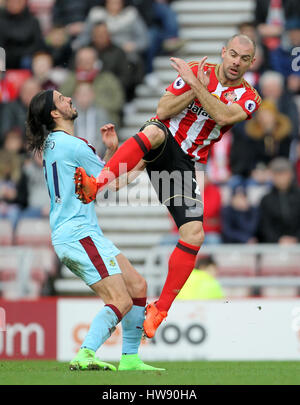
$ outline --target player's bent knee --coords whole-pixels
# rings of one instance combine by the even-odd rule
[[[200,246],[204,243],[205,237],[205,233],[203,229],[203,226],[201,230],[200,229],[198,236],[197,234],[198,241],[198,245]]]
[[[147,283],[145,279],[139,273],[138,275],[127,282],[127,288],[129,293],[132,298],[137,298],[146,297],[147,293]]]
[[[144,277],[140,276],[139,280],[136,283],[134,287],[134,291],[132,296],[135,297],[145,297],[147,294],[147,283]]]
[[[180,238],[186,242],[192,244],[192,245],[201,247],[203,243],[205,238],[205,234],[203,229],[202,222],[198,221],[193,221],[195,222],[189,222],[183,225],[179,230]]]
[[[165,138],[165,134],[162,129],[159,128],[155,125],[150,125],[145,128],[144,128],[143,132],[148,138],[153,148],[154,149],[158,147],[164,142]]]

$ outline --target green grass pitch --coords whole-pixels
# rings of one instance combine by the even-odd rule
[[[125,385],[197,385],[300,385],[300,361],[280,361],[226,362],[208,361],[186,362],[151,362],[152,365],[166,368],[166,371],[141,372],[129,371],[112,372],[104,371],[70,371],[67,363],[43,360],[5,361],[0,361],[0,385]]]

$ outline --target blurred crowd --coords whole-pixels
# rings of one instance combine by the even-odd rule
[[[178,19],[170,4],[173,0],[0,0],[0,46],[6,50],[6,70],[1,72],[0,83],[0,218],[9,218],[15,228],[19,219],[25,217],[46,217],[49,212],[49,198],[44,182],[41,157],[28,155],[24,139],[26,112],[31,99],[40,89],[56,89],[71,97],[79,112],[75,125],[76,135],[85,137],[94,144],[100,156],[104,152],[99,133],[100,126],[112,121],[118,129],[122,126],[126,109],[134,99],[136,86],[143,82],[154,87],[159,83],[152,65],[157,55],[172,55],[180,50],[184,43],[179,34]],[[213,147],[207,167],[204,195],[204,229],[206,233],[206,243],[300,243],[300,144],[299,135],[300,89],[300,12],[298,0],[253,0],[255,4],[253,19],[239,24],[237,31],[247,34],[257,42],[256,62],[244,78],[262,95],[262,105],[252,120],[238,124]]]
[[[40,90],[55,89],[72,98],[74,104],[79,112],[79,116],[75,123],[75,135],[87,138],[96,148],[99,155],[103,156],[104,146],[99,135],[99,128],[109,122],[113,122],[118,130],[122,124],[124,111],[133,99],[136,86],[144,80],[153,87],[157,81],[153,72],[153,60],[156,55],[174,52],[182,47],[183,41],[179,38],[177,17],[170,6],[171,0],[4,0],[0,1],[0,45],[6,52],[6,70],[2,67],[0,85],[0,218],[9,218],[15,228],[20,218],[48,216],[49,210],[49,199],[44,182],[41,157],[27,155],[25,141],[25,123],[28,106],[33,96]]]

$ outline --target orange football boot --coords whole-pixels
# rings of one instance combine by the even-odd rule
[[[145,311],[146,311],[146,316],[143,325],[144,332],[147,337],[150,338],[154,337],[155,334],[157,329],[161,323],[167,316],[167,311],[159,311],[155,304],[155,301],[154,303],[148,304]]]

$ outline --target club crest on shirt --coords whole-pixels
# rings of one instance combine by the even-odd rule
[[[237,96],[235,92],[233,91],[228,91],[224,93],[224,98],[230,103],[235,103],[233,102],[237,101]]]
[[[173,86],[176,89],[180,89],[184,87],[185,85],[185,83],[181,77],[178,77],[174,83]]]

